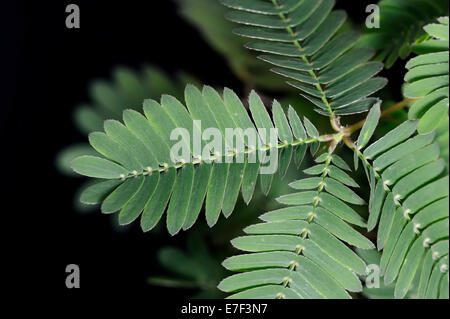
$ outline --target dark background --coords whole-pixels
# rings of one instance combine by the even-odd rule
[[[109,78],[112,66],[123,65],[137,69],[145,63],[157,65],[170,74],[181,69],[189,72],[206,84],[229,87],[239,91],[242,85],[230,72],[224,59],[213,51],[194,29],[180,18],[172,1],[108,1],[78,0],[74,1],[16,1],[1,5],[1,58],[2,86],[1,119],[3,148],[2,157],[7,177],[2,184],[12,193],[4,191],[2,196],[8,197],[2,202],[13,204],[2,207],[4,217],[2,224],[8,231],[6,248],[15,254],[3,262],[21,275],[11,277],[22,292],[45,288],[51,295],[65,296],[66,294],[111,295],[121,298],[145,289],[147,296],[154,294],[161,298],[186,296],[185,291],[151,287],[146,282],[146,277],[162,272],[155,260],[156,250],[163,244],[178,244],[184,241],[183,234],[173,238],[142,233],[137,222],[125,232],[117,232],[111,225],[110,218],[97,212],[81,215],[73,210],[73,196],[81,180],[61,176],[55,169],[54,162],[56,153],[65,146],[85,139],[72,124],[72,112],[75,105],[88,100],[87,85],[92,78]],[[353,20],[359,23],[365,20],[365,6],[375,1],[349,1],[339,0],[338,7],[345,8]],[[81,271],[81,290],[68,290],[65,286],[65,266],[71,263],[79,264]],[[79,4],[81,12],[81,29],[67,29],[65,8],[70,3]],[[401,76],[399,69],[393,69],[391,74]]]

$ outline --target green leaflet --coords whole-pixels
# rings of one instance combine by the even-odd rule
[[[292,106],[289,106],[288,113],[289,120],[291,125],[292,131],[294,135],[297,139],[303,139],[303,140],[307,138],[306,132],[302,123],[298,115],[295,111]]]
[[[147,145],[151,145],[158,160],[159,164],[170,163],[170,150],[167,144],[161,137],[155,129],[151,126],[149,122],[144,116],[139,113],[135,111],[130,110],[126,110],[123,114],[124,123],[125,123],[127,127]]]
[[[268,285],[266,286],[258,287],[247,290],[240,292],[228,297],[230,299],[272,299],[279,298],[283,299],[287,298],[294,299],[304,299],[304,297],[299,295],[298,293],[291,290],[278,285]]]
[[[307,134],[311,137],[314,138],[320,137],[318,136],[320,135],[316,127],[306,118],[304,118],[304,122]]]
[[[117,121],[111,120],[107,120],[104,125],[106,134],[118,142],[132,155],[142,168],[149,167],[157,167],[158,163],[156,158],[153,152],[137,137],[128,130],[126,126]]]
[[[381,213],[386,194],[383,182],[381,180],[377,182],[373,195],[371,198],[369,206],[369,211],[370,213],[368,223],[368,227],[367,227],[369,231],[372,231],[376,226]],[[392,197],[392,201],[393,203],[393,199]]]
[[[401,159],[405,156],[409,155],[421,149],[425,146],[429,145],[433,140],[435,138],[434,134],[428,134],[426,135],[419,135],[407,140],[406,141],[378,156],[373,162],[375,170],[379,171],[383,170],[387,167]]]
[[[239,255],[230,257],[225,260],[222,265],[227,269],[236,271],[250,269],[254,269],[272,267],[280,267],[288,268],[291,262],[296,260],[299,256],[294,253],[278,251],[273,252],[259,253],[247,254]]]
[[[256,252],[275,251],[279,250],[286,251],[294,251],[298,248],[300,248],[304,240],[297,236],[281,235],[265,235],[261,236],[252,236],[238,237],[232,240],[231,242],[234,247],[241,250],[249,252]]]
[[[417,127],[417,121],[406,121],[374,143],[369,146],[365,149],[364,154],[367,158],[372,159],[377,155],[400,143],[404,141],[414,133]]]
[[[287,207],[273,211],[268,212],[264,214],[259,217],[261,220],[269,222],[272,221],[293,220],[297,219],[302,220],[306,219],[313,210],[313,206],[291,206]]]
[[[131,156],[129,152],[118,143],[116,142],[106,134],[98,132],[94,132],[89,135],[89,142],[95,150],[104,156],[121,165],[125,168],[130,171],[140,169],[140,165],[133,156]]]
[[[240,187],[241,189],[242,178],[245,167],[245,163],[233,163],[229,165],[228,179],[226,185],[222,210],[223,213],[226,218],[230,216],[233,211],[238,198],[239,192]]]
[[[374,248],[374,245],[367,239],[339,218],[327,210],[320,208],[316,208],[315,221],[321,226],[340,239],[354,246],[366,249]],[[313,212],[313,206],[293,206],[265,213],[260,218],[264,221],[268,222],[296,220],[306,220]]]
[[[356,87],[360,84],[368,80],[383,69],[383,64],[376,62],[368,62],[359,66],[339,79],[339,82],[335,82],[331,84],[327,87],[326,91],[329,96],[334,97],[338,96]]]
[[[378,125],[378,123],[381,113],[380,107],[380,103],[378,103],[371,109],[367,117],[363,127],[361,130],[357,143],[358,147],[361,148],[365,147],[370,140],[375,130]]]
[[[414,243],[409,250],[407,255],[405,259],[405,263],[402,267],[396,284],[394,293],[396,298],[403,298],[407,293],[418,270],[425,251],[425,248],[420,240],[421,239],[416,239]]]
[[[244,273],[232,276],[222,281],[219,285],[219,289],[226,291],[234,291],[242,289],[244,287],[255,286],[260,284],[263,277],[262,283],[267,285],[280,284],[287,277],[292,282],[291,289],[296,292],[306,297],[327,298],[348,298],[349,296],[328,276],[319,269],[311,262],[308,259],[299,257],[298,262],[304,271],[304,275],[297,272],[291,272],[286,269],[278,269],[258,270]]]
[[[290,145],[286,147],[281,149],[279,153],[279,158],[278,162],[279,174],[282,179],[286,174],[292,159],[293,149],[294,148]]]
[[[246,159],[245,168],[243,177],[242,186],[242,194],[244,201],[248,204],[252,198],[256,184],[258,173],[260,167],[259,160],[255,163],[249,162],[247,157]]]
[[[276,101],[274,101],[272,108],[273,117],[275,125],[278,131],[279,139],[284,142],[291,143],[293,142],[293,136],[288,121],[284,112],[280,104]]]
[[[264,53],[258,58],[276,66],[272,71],[285,77],[295,80],[287,83],[301,91],[303,96],[315,104],[317,112],[326,116],[335,115],[343,115],[364,112],[370,109],[379,100],[368,97],[380,89],[386,84],[386,80],[382,78],[372,78],[382,69],[382,64],[375,62],[366,63],[375,54],[369,49],[353,49],[359,37],[353,32],[338,32],[346,19],[346,13],[340,10],[332,11],[335,0],[304,0],[290,1],[286,4],[281,5],[276,1],[271,3],[263,0],[255,0],[244,4],[240,1],[221,1],[224,5],[232,9],[227,15],[228,19],[243,26],[234,30],[235,34],[255,40],[245,45],[248,49]]]
[[[107,195],[111,193],[121,182],[120,180],[107,180],[109,181],[100,182],[90,186],[83,191],[80,197],[80,201],[86,204],[97,204],[103,201]]]
[[[448,108],[449,104],[448,99],[444,99],[435,105],[431,107],[428,111],[422,118],[418,126],[418,130],[423,133],[430,132],[434,130],[437,126],[436,125],[436,120],[441,119],[446,116],[448,116]]]
[[[73,170],[77,173],[83,175],[90,177],[108,179],[119,179],[122,175],[124,176],[129,173],[125,168],[108,160],[101,158],[93,156],[81,156],[73,160],[72,165]]]
[[[107,196],[102,203],[101,208],[102,213],[114,213],[120,209],[138,192],[142,185],[144,181],[143,176],[138,178],[128,179]]]
[[[209,181],[212,168],[211,165],[200,165],[195,169],[193,187],[189,201],[189,206],[187,212],[186,218],[183,225],[183,230],[187,230],[194,224],[198,217],[200,213],[207,190],[209,185]]]
[[[303,144],[303,145],[296,146],[294,152],[294,160],[297,168],[299,168],[306,154],[306,152],[308,148],[307,146]]]
[[[173,189],[173,193],[168,207],[167,214],[167,226],[168,230],[171,235],[175,235],[182,227],[185,221],[188,211],[189,200],[193,188],[194,174],[194,166],[191,164],[187,164],[177,175],[176,182]]]
[[[335,180],[331,178],[327,178],[324,180],[325,184],[325,189],[331,194],[349,203],[357,205],[364,205],[365,201],[356,194],[356,193],[346,186]]]
[[[222,207],[224,199],[227,180],[230,165],[225,163],[215,163],[212,168],[212,171],[208,188],[208,191],[206,199],[206,218],[207,222],[210,227],[214,225],[217,221],[219,217]]]
[[[76,143],[68,146],[59,152],[56,158],[56,166],[59,171],[63,174],[71,177],[75,177],[80,176],[72,169],[72,163],[74,159],[81,156],[86,155],[98,156],[98,154],[89,144],[85,143]]]
[[[364,249],[371,249],[375,246],[365,237],[355,230],[341,219],[333,214],[324,209],[318,208],[319,214],[317,214],[316,219],[317,223],[332,234],[351,245],[357,247]]]
[[[317,175],[324,172],[325,171],[327,167],[326,164],[320,164],[311,167],[305,170],[304,171],[305,174],[310,175]]]
[[[302,253],[310,260],[318,265],[323,269],[340,285],[344,288],[349,291],[358,292],[362,289],[360,280],[355,273],[334,259],[316,244],[312,241],[306,241],[305,244],[305,249]]]
[[[267,135],[269,132],[269,130],[274,128],[273,124],[267,111],[259,96],[253,91],[252,91],[249,98],[250,110],[253,118],[260,134],[261,139],[264,145],[268,145],[270,142]]]
[[[171,134],[178,126],[176,122],[172,118],[169,114],[170,108],[161,105],[153,100],[145,100],[143,108],[145,116],[150,124],[160,137],[167,143],[169,150],[169,156],[170,154],[170,150],[178,142],[175,140],[170,138]],[[189,147],[189,144],[185,139],[181,138],[179,142],[186,147]],[[189,161],[189,155],[185,154],[181,154],[185,156],[180,156],[180,160]],[[172,161],[172,158],[167,164],[169,165]],[[152,169],[156,169],[153,166]]]
[[[355,181],[346,173],[337,167],[333,166],[331,166],[330,169],[329,176],[337,180],[346,185],[353,187],[359,187]]]
[[[365,224],[362,218],[349,206],[339,199],[333,196],[326,193],[322,193],[320,197],[321,205],[325,208],[344,220],[355,225],[363,227]]]
[[[349,165],[340,157],[338,155],[334,154],[331,158],[332,163],[336,165],[338,167],[344,170],[351,171],[351,169]]]
[[[273,182],[274,174],[262,174],[259,176],[260,182],[261,190],[263,194],[267,196],[268,195],[271,188],[272,182]],[[266,156],[270,156],[268,155],[263,155],[263,157]],[[262,168],[264,166],[261,166],[261,170]]]
[[[284,1],[282,7],[275,7],[270,3],[257,0],[251,0],[244,2],[240,0],[220,0],[223,4],[232,8],[241,9],[250,12],[265,14],[270,15],[276,15],[282,13],[288,13],[290,12],[299,6],[299,2],[295,0],[290,0]]]
[[[159,221],[165,209],[170,197],[175,183],[176,177],[176,170],[173,168],[169,168],[167,172],[161,174],[159,182],[156,189],[152,195],[149,199],[145,207],[141,217],[141,227],[143,231],[148,231],[155,227]]]
[[[310,191],[306,192],[303,192],[280,196],[277,200],[279,203],[289,205],[295,205],[310,204],[314,201],[314,197],[318,194],[315,192]]]
[[[140,215],[143,210],[148,199],[154,192],[159,180],[159,175],[153,175],[150,177],[146,178],[138,190],[122,209],[119,214],[119,222],[122,226],[130,223],[134,221]]]
[[[242,128],[244,131],[248,129],[256,129],[241,101],[234,92],[227,88],[225,88],[223,93],[224,99],[225,104],[234,121],[236,127]],[[250,146],[256,147],[256,141],[252,141],[248,139],[244,136],[245,145]]]
[[[301,180],[296,181],[289,184],[289,186],[295,189],[300,189],[298,190],[307,189],[313,189],[318,188],[320,183],[322,182],[322,178],[318,177],[311,177],[313,178],[308,178]]]

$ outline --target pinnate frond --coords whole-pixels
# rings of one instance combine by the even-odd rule
[[[164,95],[159,103],[151,99],[144,102],[144,115],[130,109],[123,112],[123,123],[110,119],[104,123],[105,132],[94,132],[89,135],[90,144],[100,155],[79,157],[72,162],[73,170],[82,175],[104,180],[86,189],[80,199],[88,204],[100,203],[103,213],[113,213],[119,211],[119,223],[128,225],[141,215],[141,226],[144,231],[150,230],[159,222],[167,206],[167,228],[172,235],[189,228],[195,223],[205,200],[206,219],[209,226],[214,226],[222,212],[225,217],[231,215],[241,189],[244,201],[248,203],[252,197],[260,169],[265,165],[259,160],[278,150],[278,168],[281,175],[285,173],[293,157],[298,165],[304,157],[308,144],[317,144],[321,138],[317,135],[308,137],[308,132],[317,131],[309,120],[306,131],[294,108],[289,108],[287,116],[279,103],[275,100],[272,107],[272,120],[259,96],[253,91],[249,98],[251,118],[239,98],[230,89],[225,89],[222,96],[210,87],[204,87],[202,91],[189,84],[185,91],[186,107],[172,96]],[[206,147],[208,152],[206,157],[193,148],[194,133],[202,132],[194,120],[201,121],[202,129],[214,128],[222,133],[223,150],[209,149],[206,142],[202,140],[201,151]],[[237,134],[232,140],[227,140],[226,129],[252,130],[257,133],[258,143],[244,134]],[[261,186],[266,193],[270,190],[273,174],[261,174]],[[191,139],[174,140],[171,133],[180,128],[186,129]],[[189,152],[174,159],[173,148],[178,143],[184,143]],[[275,142],[259,132],[264,130],[276,129]],[[232,147],[239,142],[245,147],[240,154]]]
[[[292,80],[287,83],[302,91],[301,95],[314,104],[318,113],[328,116],[343,115],[364,112],[368,110],[377,102],[376,98],[368,97],[386,85],[387,80],[382,77],[373,77],[383,69],[383,64],[379,62],[367,62],[374,54],[373,49],[359,48],[354,48],[360,36],[354,32],[338,32],[346,19],[346,12],[339,10],[333,11],[335,0],[274,0],[270,1],[260,0],[222,0],[223,4],[233,9],[228,15],[228,19],[243,25],[233,31],[238,35],[250,38],[255,40],[246,45],[248,49],[264,53],[259,58],[275,66],[272,71]]]
[[[435,298],[448,296],[449,210],[449,179],[445,172],[445,161],[439,157],[440,148],[433,133],[422,135],[417,134],[418,121],[407,121],[402,124],[368,147],[357,146],[356,152],[368,174],[371,187],[369,210],[368,231],[373,230],[378,224],[377,246],[382,252],[380,267],[386,285],[395,281],[395,298],[402,298],[407,294],[416,276],[420,276],[418,298]]]
[[[362,291],[362,285],[357,275],[365,275],[366,267],[365,262],[346,245],[367,249],[372,249],[375,245],[348,224],[362,227],[366,225],[363,219],[350,205],[362,205],[366,203],[349,187],[357,187],[356,182],[347,175],[348,165],[337,155],[324,153],[315,160],[317,164],[304,172],[312,177],[296,181],[289,185],[300,192],[286,195],[276,199],[281,203],[289,206],[262,214],[263,223],[252,225],[244,229],[246,236],[236,238],[232,242],[233,246],[248,253],[231,257],[225,260],[223,264],[227,269],[242,272],[224,279],[219,285],[220,289],[227,292],[236,292],[230,298],[350,298],[348,291],[357,292]]]

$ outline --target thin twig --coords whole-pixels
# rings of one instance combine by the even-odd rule
[[[381,118],[385,117],[396,111],[401,109],[408,105],[416,100],[417,99],[406,99],[402,101],[393,105],[385,110],[381,113]],[[352,134],[362,128],[366,121],[366,119],[365,119],[346,128],[346,132],[351,135]]]

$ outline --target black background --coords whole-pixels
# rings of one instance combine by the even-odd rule
[[[3,262],[19,275],[7,274],[21,293],[37,290],[53,296],[65,297],[76,294],[111,295],[119,299],[131,296],[143,290],[146,297],[155,296],[161,298],[186,296],[185,291],[151,287],[146,282],[147,276],[160,273],[155,257],[156,249],[164,243],[178,244],[183,241],[183,235],[173,238],[143,234],[137,225],[122,233],[112,230],[110,218],[99,213],[81,215],[73,210],[73,196],[81,180],[61,176],[54,168],[55,154],[65,146],[85,139],[72,124],[73,106],[88,100],[87,85],[92,78],[109,78],[112,66],[125,65],[137,69],[145,63],[155,64],[170,73],[185,69],[206,84],[229,87],[239,91],[242,85],[230,72],[224,59],[216,53],[203,41],[198,32],[180,18],[172,1],[107,1],[79,0],[75,1],[17,1],[1,4],[2,24],[1,64],[2,80],[1,122],[3,147],[2,159],[7,161],[2,167],[7,172],[2,184],[12,193],[2,192],[4,199],[2,226],[8,234],[4,242],[6,249],[14,254]],[[337,6],[346,9],[355,22],[363,22],[366,16],[365,6],[375,1],[357,1],[339,0]],[[77,291],[65,289],[65,266],[71,262],[81,267],[81,289]],[[81,12],[81,29],[67,29],[65,8],[70,3],[79,4]]]

